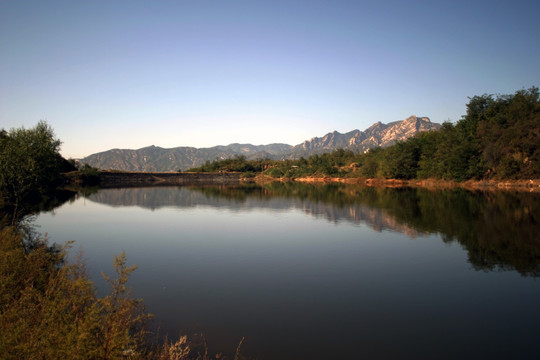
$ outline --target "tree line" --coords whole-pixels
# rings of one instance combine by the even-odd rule
[[[444,122],[440,130],[420,133],[407,140],[386,148],[375,148],[361,154],[348,150],[339,149],[333,152],[294,160],[275,161],[270,159],[248,160],[243,156],[209,162],[202,166],[187,171],[238,171],[250,176],[260,173],[273,177],[288,178],[311,176],[356,177],[395,179],[425,179],[429,178],[458,181],[489,179],[528,179],[540,177],[540,107],[539,88],[533,87],[527,90],[520,90],[511,95],[485,95],[472,97],[466,107],[468,112],[455,124]]]

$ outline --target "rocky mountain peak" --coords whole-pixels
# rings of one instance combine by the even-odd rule
[[[336,131],[327,134],[321,138],[317,137],[311,139],[293,148],[292,157],[308,156],[314,153],[318,153],[332,151],[341,148],[364,152],[371,148],[380,146],[383,147],[389,146],[399,141],[405,140],[415,135],[419,132],[425,131],[436,130],[440,128],[440,124],[432,123],[428,117],[418,117],[414,114],[405,119],[385,124],[379,121],[372,125],[364,131],[355,130],[346,134],[342,134]]]

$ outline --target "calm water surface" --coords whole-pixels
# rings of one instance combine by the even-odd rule
[[[107,292],[100,271],[112,274],[112,257],[124,250],[130,263],[139,265],[130,282],[135,295],[142,298],[164,333],[172,337],[182,334],[205,333],[212,353],[233,353],[241,338],[245,337],[241,354],[262,359],[540,359],[540,199],[537,193],[473,193],[462,190],[430,191],[419,189],[381,189],[341,186],[318,186],[274,184],[265,187],[144,188],[104,189],[90,195],[82,196],[38,217],[39,230],[58,243],[76,239],[75,251],[81,248],[91,276],[101,292]]]

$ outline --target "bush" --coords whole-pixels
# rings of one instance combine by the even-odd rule
[[[284,174],[281,170],[275,167],[272,167],[265,171],[265,174],[272,177],[278,178],[283,176]]]
[[[105,359],[124,359],[125,352],[129,350],[133,353],[132,359],[143,358],[146,352],[144,341],[146,337],[145,326],[149,318],[140,301],[132,298],[127,290],[126,286],[129,276],[136,267],[126,267],[124,253],[116,257],[114,262],[117,278],[106,277],[111,287],[110,295],[98,299],[94,286],[87,276],[82,263],[69,265],[65,261],[67,246],[59,249],[48,247],[46,239],[34,240],[32,246],[24,246],[25,240],[11,226],[0,231],[0,339],[0,351],[3,359],[59,359],[63,358],[80,359],[100,358]]]
[[[87,164],[84,164],[81,169],[81,174],[82,184],[85,186],[94,186],[99,184],[100,182],[100,177],[99,170]]]

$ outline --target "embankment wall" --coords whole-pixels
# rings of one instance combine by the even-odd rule
[[[197,185],[220,184],[239,184],[242,180],[240,173],[175,173],[145,172],[112,172],[104,171],[100,173],[100,187],[107,187],[143,186],[174,185]]]

